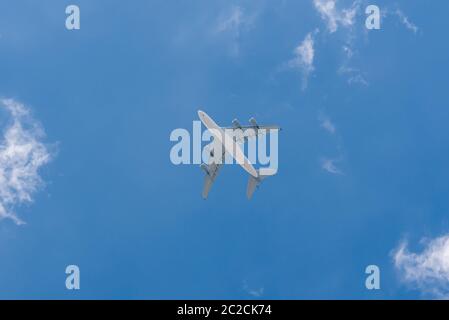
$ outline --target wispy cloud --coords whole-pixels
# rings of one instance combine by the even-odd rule
[[[348,44],[345,45],[344,44],[342,48],[344,52],[346,57],[349,59],[353,57],[354,55],[354,49]]]
[[[410,19],[399,7],[394,8],[388,7],[386,7],[382,9],[382,18],[386,18],[391,17],[399,19],[399,22],[407,29],[415,34],[417,34],[420,30],[417,25],[413,23]]]
[[[352,75],[348,77],[348,82],[350,85],[355,84],[360,84],[364,86],[368,86],[369,84],[369,83],[362,74],[358,73],[353,75]]]
[[[25,223],[15,214],[14,209],[19,205],[32,202],[34,193],[42,186],[43,182],[38,172],[41,167],[49,162],[51,157],[49,152],[42,140],[45,134],[39,123],[31,117],[29,110],[23,105],[11,99],[0,99],[0,110],[6,114],[8,119],[7,124],[3,131],[3,135],[0,145],[0,219],[9,218],[19,225]]]
[[[304,90],[307,86],[308,80],[309,75],[313,72],[314,68],[314,58],[315,54],[314,45],[314,41],[312,33],[308,33],[303,41],[295,48],[294,53],[295,57],[287,63],[290,68],[300,69],[303,75],[303,82],[302,87]]]
[[[407,242],[402,242],[395,251],[393,256],[395,266],[401,275],[404,282],[422,291],[424,295],[429,295],[436,298],[449,298],[449,234],[437,238],[428,240],[424,242],[425,246],[421,253],[412,253],[407,250]]]
[[[349,58],[345,65],[343,65],[339,68],[338,72],[340,75],[344,75],[347,79],[348,84],[352,85],[353,84],[357,84],[365,86],[369,86],[369,82],[366,79],[362,74],[360,70],[356,68],[348,67],[346,64],[349,63]]]
[[[325,22],[330,33],[333,33],[337,31],[339,26],[348,27],[352,26],[355,22],[355,18],[357,13],[359,2],[356,0],[350,8],[342,9],[337,8],[337,0],[314,0],[313,3],[316,9],[319,13],[321,17]]]
[[[231,39],[231,53],[234,55],[238,55],[240,51],[240,45],[239,43],[242,30],[246,30],[253,26],[255,19],[255,15],[247,15],[244,11],[242,7],[238,6],[232,6],[230,9],[222,13],[218,19],[215,31],[216,34],[227,34]]]
[[[321,113],[319,116],[320,125],[323,129],[332,134],[332,135],[336,133],[336,129],[334,124],[329,117]]]
[[[331,158],[327,157],[323,157],[319,159],[320,163],[322,169],[329,173],[336,175],[344,175],[343,171],[339,168],[338,169],[337,163],[341,162],[344,158],[342,151],[342,138],[337,132],[336,126],[329,116],[323,112],[319,112],[318,117],[319,123],[321,128],[328,132],[332,137],[332,138],[336,140],[336,147],[338,152],[338,156]]]
[[[220,19],[217,27],[217,31],[220,32],[230,31],[234,31],[238,32],[243,22],[243,12],[240,6],[233,6],[231,10],[229,15],[223,15]]]
[[[264,288],[262,287],[255,289],[249,287],[246,281],[244,281],[243,285],[243,289],[250,295],[257,298],[261,297],[264,293]]]
[[[339,175],[343,175],[343,173],[336,165],[337,162],[341,160],[339,159],[334,159],[324,158],[322,159],[321,160],[321,167],[326,171],[332,174]]]
[[[355,27],[357,17],[361,12],[361,0],[354,0],[348,8],[339,8],[337,0],[313,0],[314,7],[320,15],[327,27],[328,32],[331,34],[335,33],[340,27],[343,29],[343,40],[344,42],[341,47],[343,52],[343,60],[338,70],[338,73],[346,78],[349,85],[360,84],[366,86],[369,84],[362,72],[351,66],[353,57],[357,55],[356,43],[357,41],[357,36],[361,29]]]
[[[419,28],[412,22],[410,20],[400,9],[397,9],[394,13],[396,14],[403,25],[408,29],[412,31],[412,32],[416,34],[418,32]]]

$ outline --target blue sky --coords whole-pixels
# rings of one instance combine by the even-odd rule
[[[23,166],[32,173],[22,183],[31,201],[20,199],[17,186],[0,178],[1,205],[25,225],[8,218],[0,219],[0,298],[140,298],[165,298],[382,299],[437,298],[449,296],[449,186],[449,128],[447,78],[449,62],[449,43],[444,41],[449,3],[442,1],[337,1],[334,9],[331,0],[277,1],[131,1],[17,1],[0,2],[0,98],[28,110],[28,116],[14,116],[11,107],[0,112],[1,129],[0,168],[18,166],[5,152],[12,141],[7,134],[14,122],[25,125],[29,146],[48,156],[48,161]],[[247,174],[237,166],[226,166],[222,170],[206,202],[201,197],[203,174],[197,165],[174,166],[170,161],[170,132],[176,128],[191,128],[200,108],[222,125],[229,125],[235,117],[243,123],[253,115],[260,123],[275,123],[282,126],[279,143],[279,173],[262,185],[250,202],[245,197]],[[65,287],[65,266],[76,263],[81,268],[81,291],[68,291]],[[369,4],[378,4],[383,15],[380,30],[366,30],[364,8]],[[65,7],[76,3],[81,9],[81,30],[69,31],[65,28]],[[372,263],[381,269],[381,290],[365,290],[365,268]],[[33,129],[38,123],[46,135]]]

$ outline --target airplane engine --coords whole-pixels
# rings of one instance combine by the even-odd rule
[[[209,166],[207,164],[203,163],[200,165],[200,167],[203,171],[204,170],[207,175],[209,175]]]
[[[232,123],[235,128],[241,128],[241,126],[238,120],[236,119],[235,118],[232,122]]]
[[[258,128],[258,125],[255,119],[256,118],[250,118],[249,121],[251,124],[257,128]]]
[[[208,153],[210,157],[213,157],[214,155],[214,141],[212,141],[212,142],[204,147],[206,152]]]

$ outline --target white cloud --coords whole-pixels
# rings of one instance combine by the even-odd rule
[[[349,85],[357,84],[361,84],[365,86],[369,85],[368,81],[365,78],[360,71],[350,66],[353,57],[357,55],[357,51],[356,47],[359,29],[354,27],[357,15],[361,12],[361,0],[354,0],[349,8],[343,9],[339,9],[337,0],[313,0],[313,4],[323,20],[325,21],[329,33],[335,33],[338,29],[340,27],[344,28],[342,49],[344,56],[341,66],[338,70],[338,73],[346,78]]]
[[[358,10],[359,2],[355,1],[351,7],[352,8],[338,10],[337,5],[337,0],[314,0],[313,2],[316,10],[318,11],[321,17],[325,22],[330,33],[333,33],[337,31],[339,26],[348,27],[352,26],[355,22],[355,18]]]
[[[348,82],[350,85],[353,84],[360,84],[364,86],[369,86],[369,82],[360,74],[356,74],[356,75],[351,76],[348,78]]]
[[[49,162],[51,157],[47,148],[41,140],[44,136],[44,132],[38,122],[32,118],[28,109],[23,105],[11,99],[0,99],[0,111],[5,111],[9,118],[3,132],[3,136],[0,142],[0,220],[6,218],[12,219],[17,224],[21,224],[25,223],[15,214],[14,209],[20,204],[32,202],[34,193],[42,186],[43,182],[38,172],[41,167]]]
[[[361,71],[355,68],[349,67],[348,67],[344,65],[339,68],[338,73],[347,77],[347,81],[349,85],[355,84],[359,84],[364,86],[368,86],[370,84],[369,83],[362,74]]]
[[[408,251],[406,242],[401,243],[394,253],[394,262],[395,266],[402,276],[403,281],[411,285],[420,290],[425,294],[437,298],[449,298],[449,234],[437,238],[426,241],[424,250],[420,253],[412,253]]]
[[[336,133],[336,129],[334,124],[333,123],[330,118],[322,114],[320,114],[319,118],[320,122],[320,126],[328,132],[332,134],[334,134]]]
[[[343,173],[336,165],[335,163],[339,161],[338,159],[333,159],[324,158],[321,162],[322,169],[332,174],[342,175]]]
[[[249,287],[246,281],[244,281],[243,288],[248,294],[254,297],[261,297],[264,293],[264,289],[263,287],[257,288],[259,289],[254,289]]]
[[[239,42],[242,31],[246,30],[252,27],[254,23],[255,19],[255,15],[247,15],[244,11],[240,6],[232,6],[231,9],[221,14],[218,20],[217,25],[215,29],[215,34],[221,34],[226,35],[229,39],[231,46],[231,53],[234,55],[238,55],[240,50]]]
[[[314,40],[310,32],[301,43],[301,44],[296,47],[294,51],[295,57],[287,63],[290,68],[297,68],[301,70],[303,74],[303,90],[307,87],[308,78],[310,74],[314,69],[314,57],[315,53],[314,48]]]
[[[238,6],[237,6],[232,7],[232,8],[229,16],[223,16],[220,20],[218,24],[217,31],[220,32],[230,31],[234,30],[238,32],[243,20],[243,13],[242,9]]]
[[[343,45],[343,47],[342,47],[345,54],[348,59],[351,59],[354,55],[354,51],[352,47],[348,44],[347,45]]]
[[[401,22],[406,28],[410,30],[416,34],[418,31],[419,30],[417,26],[409,20],[409,19],[401,10],[397,9],[395,12],[395,13],[399,18]]]
[[[321,168],[327,172],[336,175],[343,175],[344,173],[337,167],[337,163],[342,161],[344,157],[342,153],[341,138],[339,134],[337,134],[337,130],[335,125],[329,117],[325,113],[321,112],[318,115],[318,119],[320,123],[320,127],[332,135],[337,142],[336,146],[339,154],[337,157],[332,158],[322,157],[320,160]]]

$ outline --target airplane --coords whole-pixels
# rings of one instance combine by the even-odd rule
[[[207,199],[210,189],[216,178],[221,167],[224,162],[224,158],[226,153],[230,154],[243,168],[249,174],[249,178],[247,188],[247,198],[251,199],[255,190],[268,175],[273,175],[277,172],[261,174],[251,163],[246,157],[242,149],[239,144],[247,142],[249,138],[253,138],[270,130],[280,130],[279,126],[262,126],[258,124],[254,118],[249,119],[250,125],[242,126],[237,119],[232,120],[233,127],[221,127],[208,115],[203,111],[199,110],[198,115],[201,121],[211,133],[214,139],[211,144],[205,147],[212,157],[214,157],[214,151],[218,148],[212,146],[220,144],[218,149],[222,151],[221,157],[216,158],[208,164],[203,163],[199,166],[206,172],[202,195],[203,199]],[[240,129],[244,134],[240,136],[235,135],[231,136],[227,133],[230,130],[236,130]],[[214,149],[210,150],[211,145]]]

